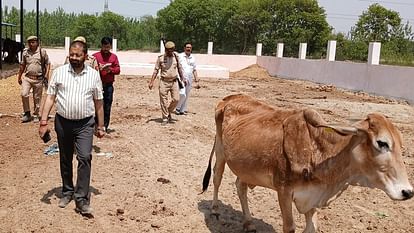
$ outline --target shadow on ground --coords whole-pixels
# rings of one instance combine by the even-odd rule
[[[59,199],[63,197],[62,192],[62,187],[60,186],[61,187],[56,187],[50,190],[45,194],[44,195],[40,200],[41,201],[44,203],[49,204],[51,204],[50,198],[54,195]],[[98,195],[102,194],[99,190],[91,186],[90,187],[90,193],[93,193],[94,195]]]
[[[219,215],[218,219],[212,215],[210,209],[212,201],[203,200],[198,203],[198,207],[199,211],[203,213],[205,222],[210,232],[215,233],[235,233],[244,232],[243,227],[243,219],[244,217],[242,212],[234,209],[231,205],[224,205],[220,200],[218,209]],[[271,233],[276,233],[272,225],[266,223],[262,220],[253,217],[253,223],[256,227],[258,233],[262,232]]]

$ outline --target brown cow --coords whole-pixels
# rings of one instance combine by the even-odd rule
[[[304,232],[317,232],[317,215],[316,208],[324,207],[334,200],[350,185],[356,185],[381,189],[393,200],[405,200],[413,197],[413,188],[410,184],[402,159],[402,140],[400,132],[386,117],[378,113],[369,114],[366,118],[350,126],[331,125],[325,122],[316,111],[309,109],[304,110],[275,108],[245,95],[232,95],[225,98],[217,104],[215,115],[216,125],[215,142],[210,156],[209,165],[203,180],[203,192],[207,189],[211,173],[211,162],[213,154],[217,154],[214,169],[214,192],[212,206],[212,214],[218,215],[218,192],[226,162],[237,178],[236,185],[244,216],[244,229],[251,232],[255,231],[247,200],[247,188],[258,186],[266,187],[277,191],[283,220],[283,232],[295,232],[295,226],[292,214],[292,201],[299,212],[305,215],[306,225]]]

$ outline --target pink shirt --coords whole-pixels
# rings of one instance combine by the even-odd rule
[[[93,55],[96,59],[98,63],[100,68],[101,68],[108,63],[110,72],[108,72],[104,69],[100,70],[100,76],[103,84],[110,84],[114,82],[115,80],[115,75],[121,74],[120,73],[120,67],[118,59],[116,55],[112,53],[107,54],[109,55],[104,55],[100,52],[98,52],[93,54]]]

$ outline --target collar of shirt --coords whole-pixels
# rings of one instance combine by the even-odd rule
[[[32,55],[40,52],[40,46],[38,46],[36,50],[33,52],[29,47],[27,51],[27,52],[31,54]]]
[[[68,64],[69,68],[68,66],[68,72],[70,72],[74,75],[78,75],[83,74],[87,72],[87,65],[84,64],[84,67],[82,71],[78,74],[75,72],[70,63]]]
[[[184,56],[188,58],[189,59],[193,58],[192,57],[192,55],[191,52],[188,56],[184,51]]]

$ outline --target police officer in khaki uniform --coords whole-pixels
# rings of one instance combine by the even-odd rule
[[[174,51],[175,45],[172,41],[168,41],[165,45],[165,54],[158,56],[155,65],[154,71],[151,79],[149,85],[149,89],[152,89],[159,70],[161,70],[160,75],[159,94],[160,98],[160,102],[162,113],[162,125],[166,125],[168,123],[172,121],[171,113],[174,112],[179,100],[178,74],[182,83],[185,84],[184,77],[182,73],[182,69],[178,59],[178,55]],[[168,94],[172,95],[170,103],[168,99]]]
[[[99,65],[94,56],[87,55],[86,60],[85,59],[84,64],[89,66],[95,69],[95,70],[99,70]],[[77,36],[73,41],[74,42],[81,42],[86,45],[87,45],[87,43],[85,37],[81,36]],[[68,64],[69,62],[69,56],[67,56],[65,60],[64,64]]]
[[[42,95],[44,78],[45,79],[49,80],[50,64],[49,58],[45,50],[39,47],[39,42],[37,36],[29,36],[27,40],[29,48],[24,50],[22,56],[23,58],[21,63],[19,72],[18,77],[18,83],[23,87],[21,92],[24,114],[22,118],[22,123],[32,121],[32,117],[30,111],[29,97],[30,89],[33,89],[34,112],[33,113],[35,121],[38,121]],[[24,73],[24,77],[22,77]]]

